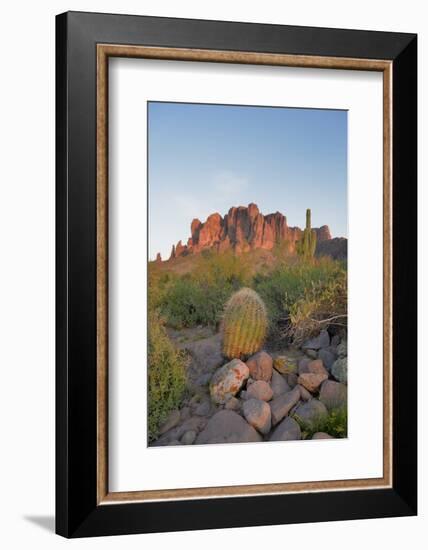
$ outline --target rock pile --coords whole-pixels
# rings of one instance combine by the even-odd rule
[[[347,343],[337,337],[331,338],[327,331],[322,331],[319,336],[304,343],[301,350],[293,352],[287,349],[280,353],[271,354],[266,351],[262,351],[252,356],[246,362],[236,359],[219,365],[218,355],[213,349],[213,337],[206,338],[210,358],[215,357],[217,361],[212,361],[208,372],[210,380],[195,377],[196,382],[193,386],[193,396],[186,400],[182,409],[173,411],[160,430],[160,436],[152,445],[179,445],[219,443],[298,440],[302,438],[301,426],[312,426],[335,409],[345,407],[347,402]],[[200,340],[197,347],[191,347],[197,365],[203,362],[205,344]],[[329,439],[332,435],[322,432],[316,432],[312,439]]]

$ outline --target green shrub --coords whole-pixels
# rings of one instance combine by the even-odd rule
[[[328,415],[315,420],[310,423],[306,423],[302,421],[296,416],[295,419],[299,424],[302,431],[302,439],[312,439],[313,435],[318,432],[324,432],[335,438],[347,438],[347,408],[339,408],[331,411]]]
[[[206,251],[195,259],[192,272],[182,275],[170,274],[156,270],[156,265],[149,273],[149,307],[153,309],[159,309],[169,326],[178,329],[200,325],[216,326],[221,318],[225,303],[232,293],[240,288],[251,280],[246,262],[227,252],[220,254],[210,251]]]
[[[262,300],[254,290],[247,288],[243,288],[233,294],[226,305],[224,315],[222,322],[223,344],[223,354],[229,358],[241,358],[252,354],[260,350],[265,340],[268,325],[266,308]]]
[[[305,340],[315,335],[319,334],[320,330],[329,326],[333,326],[343,328],[347,327],[347,275],[345,269],[337,269],[328,280],[318,281],[312,283],[309,287],[305,289],[304,295],[293,303],[290,308],[289,323],[287,330],[287,335],[296,344],[300,344]]]
[[[185,369],[186,363],[183,353],[176,350],[167,335],[161,319],[158,314],[153,311],[149,311],[148,322],[148,437],[150,442],[157,436],[159,427],[166,419],[171,410],[179,406],[185,389],[186,381]]]
[[[288,325],[290,321],[290,311],[295,304],[306,296],[309,289],[320,286],[327,285],[329,281],[335,280],[342,273],[347,273],[339,262],[327,258],[323,258],[312,263],[301,261],[290,264],[282,264],[269,273],[255,276],[253,285],[255,289],[261,296],[267,306],[270,324],[269,330],[271,338],[292,337],[290,333],[284,331],[283,327]]]

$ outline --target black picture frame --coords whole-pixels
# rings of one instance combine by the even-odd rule
[[[165,18],[73,12],[57,15],[56,23],[56,533],[66,537],[76,537],[342,520],[416,515],[417,511],[417,403],[416,399],[417,359],[417,35],[410,34]],[[97,505],[97,444],[96,301],[96,173],[97,169],[96,116],[96,47],[99,43],[275,53],[312,56],[328,56],[392,61],[393,110],[392,168],[393,186],[392,202],[393,348],[392,396],[393,400],[393,480],[391,488],[183,500],[179,501],[113,503],[103,506]]]

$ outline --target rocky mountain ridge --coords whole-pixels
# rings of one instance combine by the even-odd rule
[[[292,227],[288,225],[286,216],[279,212],[263,215],[255,203],[250,203],[247,207],[241,206],[230,208],[223,218],[219,213],[212,213],[204,223],[195,217],[191,223],[191,235],[185,245],[180,239],[177,244],[172,246],[170,260],[180,257],[212,249],[219,252],[232,250],[238,255],[251,250],[260,249],[271,250],[276,245],[284,243],[290,253],[295,252],[296,242],[301,239],[303,231],[298,227]],[[330,229],[326,224],[318,228],[313,228],[317,235],[317,242],[320,243],[332,240]],[[155,261],[162,261],[159,252]]]

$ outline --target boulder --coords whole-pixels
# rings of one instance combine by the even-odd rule
[[[271,410],[269,405],[264,401],[252,398],[244,402],[243,407],[243,414],[248,423],[255,428],[261,433],[266,434],[270,431],[271,425]]]
[[[186,342],[177,343],[177,347],[186,351],[190,356],[191,361],[187,370],[191,382],[198,386],[204,386],[208,384],[214,370],[222,365],[224,361],[222,353],[222,342],[220,333],[208,337]]]
[[[172,411],[171,411],[166,420],[161,426],[159,430],[159,434],[161,435],[165,433],[173,428],[179,424],[180,420],[180,411],[178,410],[174,410]]]
[[[285,378],[275,370],[273,370],[271,382],[271,386],[273,393],[273,397],[277,397],[289,391],[290,391],[290,387]]]
[[[340,382],[344,384],[347,384],[347,357],[339,357],[334,363],[331,369],[331,374]]]
[[[269,354],[264,351],[260,351],[251,357],[247,360],[246,364],[249,370],[250,376],[255,380],[261,380],[269,382],[272,376],[272,370],[273,362],[272,358]]]
[[[231,397],[226,403],[225,405],[225,409],[229,410],[233,410],[237,411],[240,409],[241,405],[240,400],[235,397]]]
[[[160,436],[154,444],[158,446],[169,445],[171,441],[180,439],[186,431],[194,431],[197,433],[203,429],[206,425],[208,421],[207,417],[197,416],[193,416],[184,422],[174,427],[167,432]]]
[[[251,398],[258,399],[264,401],[270,401],[273,396],[273,391],[270,384],[262,380],[257,380],[247,388],[247,399]]]
[[[255,442],[262,441],[262,436],[238,414],[230,410],[221,410],[210,419],[202,432],[197,437],[195,444],[228,443]]]
[[[190,431],[186,431],[181,438],[181,443],[185,445],[189,445],[193,444],[195,440],[197,435],[196,431],[192,430],[188,430]]]
[[[301,404],[294,413],[297,420],[309,427],[313,426],[314,423],[325,418],[328,414],[327,409],[324,404],[317,399],[311,399],[311,400]]]
[[[194,412],[194,414],[198,415],[199,416],[207,416],[210,414],[212,405],[211,406],[211,402],[208,397],[207,399],[202,400],[196,408]]]
[[[336,439],[335,438],[327,433],[323,432],[317,432],[312,436],[312,440],[332,439]]]
[[[311,360],[309,357],[304,357],[300,359],[298,365],[298,374],[301,374],[310,372],[307,367]]]
[[[277,441],[300,440],[301,438],[301,432],[299,424],[291,417],[287,417],[279,423],[270,436],[269,441]]]
[[[315,393],[318,389],[321,384],[328,378],[328,374],[302,373],[298,378],[298,383],[305,388],[310,392]]]
[[[294,373],[287,375],[287,382],[290,387],[290,388],[294,388],[297,384],[298,379],[298,375]]]
[[[215,372],[210,383],[210,389],[211,399],[218,404],[223,404],[229,399],[237,394],[241,388],[243,384],[247,379],[249,375],[249,370],[246,364],[238,359],[234,359]]]
[[[341,383],[330,380],[327,380],[322,383],[320,391],[319,399],[327,408],[329,410],[345,407],[347,403],[347,386]]]
[[[328,375],[328,371],[324,367],[323,362],[320,358],[315,360],[311,360],[305,361],[302,360],[299,366],[299,374],[305,374],[307,373]]]
[[[330,337],[327,330],[322,330],[318,336],[314,338],[308,340],[302,345],[302,349],[306,350],[307,349],[317,350],[328,347],[330,344]]]
[[[299,388],[300,393],[300,397],[302,401],[307,401],[313,398],[311,394],[306,388],[299,384],[297,387]]]
[[[335,354],[331,351],[331,348],[327,348],[319,350],[318,354],[318,358],[322,361],[324,366],[327,370],[328,371],[330,371],[333,364],[336,358]]]
[[[272,425],[274,426],[280,422],[284,417],[288,415],[293,406],[299,401],[300,397],[300,392],[297,386],[293,390],[277,397],[270,402],[271,411],[272,419]]]

